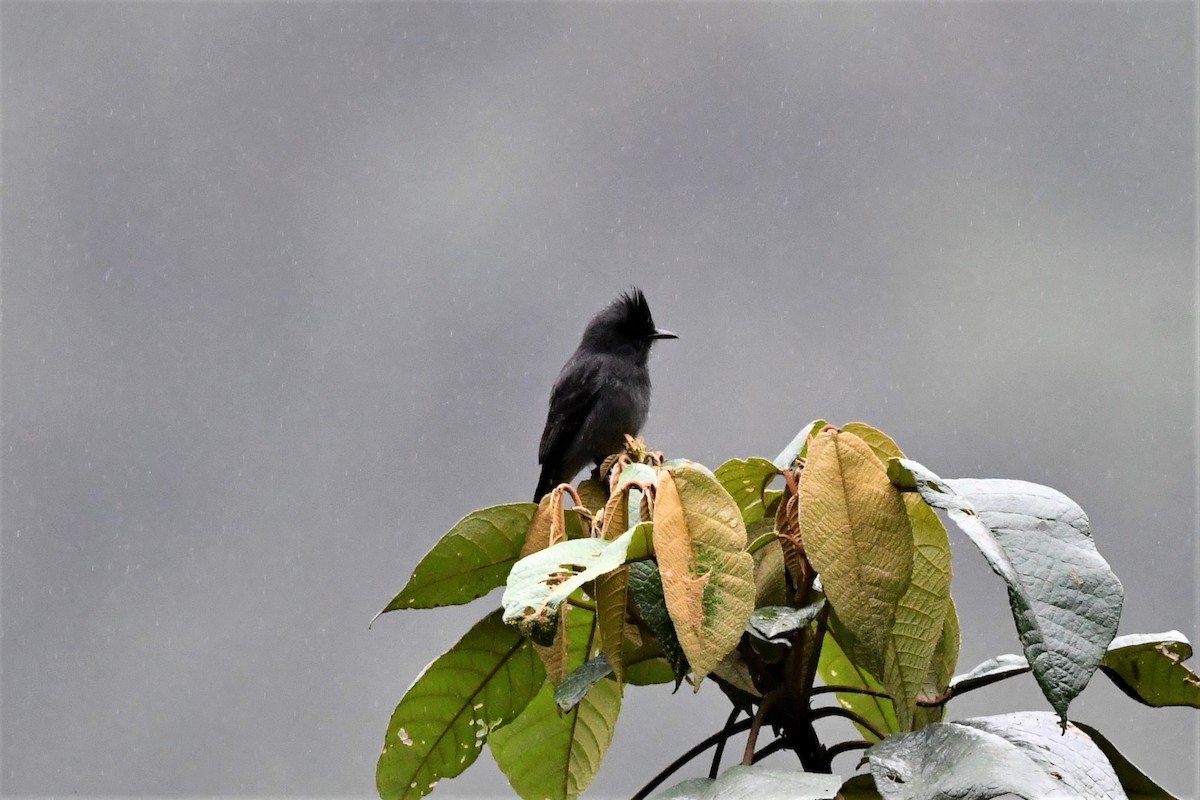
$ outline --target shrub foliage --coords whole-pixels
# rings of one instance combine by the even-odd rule
[[[1138,703],[1200,707],[1200,680],[1184,662],[1192,651],[1179,632],[1116,637],[1124,588],[1095,546],[1086,515],[1070,498],[1045,486],[1016,480],[943,478],[906,456],[886,434],[861,422],[835,427],[819,420],[805,427],[778,457],[729,460],[712,471],[694,461],[665,459],[636,440],[577,488],[563,483],[540,501],[483,508],[466,516],[420,561],[408,583],[382,612],[467,603],[503,586],[502,608],[487,615],[417,678],[393,713],[377,768],[377,787],[384,800],[421,797],[470,766],[486,745],[520,797],[575,798],[588,787],[608,750],[627,686],[686,682],[696,691],[709,678],[733,704],[729,723],[647,782],[645,797],[691,758],[715,746],[709,776],[680,782],[660,796],[682,798],[773,794],[803,798],[1045,797],[1078,798],[1171,797],[1090,727],[1069,721],[1069,707],[1098,669]],[[960,621],[950,594],[951,543],[938,510],[963,531],[1005,585],[1023,653],[1001,655],[956,676]],[[956,695],[1031,672],[1051,709],[945,722],[946,706]],[[862,738],[823,742],[813,724],[828,716],[846,717]],[[740,764],[720,773],[718,761],[728,738],[748,732]],[[864,772],[845,781],[832,773],[835,757],[860,750]],[[756,762],[777,750],[794,753],[800,769],[767,768]]]

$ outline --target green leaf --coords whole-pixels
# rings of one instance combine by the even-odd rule
[[[979,548],[994,571],[1007,582],[1014,620],[1026,655],[1041,689],[1064,722],[1069,704],[1088,683],[1115,634],[1123,601],[1123,587],[1095,548],[1086,514],[1073,501],[1055,490],[1037,484],[1008,480],[942,479],[918,463],[901,458],[890,462],[890,473],[901,482],[912,480],[928,505],[944,509]]]
[[[663,684],[676,682],[676,677],[672,668],[664,658],[654,658],[635,663],[627,664],[625,674],[625,682],[632,685],[645,686]]]
[[[641,617],[654,635],[668,663],[674,672],[677,690],[689,668],[687,658],[679,642],[666,605],[660,571],[654,562],[642,561],[629,564],[629,587]]]
[[[852,422],[841,426],[841,432],[853,434],[864,441],[884,465],[892,458],[903,458],[904,454],[895,442],[888,435],[869,425],[859,422]]]
[[[772,462],[762,458],[753,457],[747,460],[733,459],[719,466],[714,473],[715,477],[733,498],[741,511],[744,522],[748,526],[765,515],[763,496],[767,485],[780,473]]]
[[[631,542],[645,540],[636,527],[612,541],[591,538],[566,541],[536,552],[518,561],[511,570],[502,600],[505,622],[515,626],[537,643],[545,645],[552,641],[557,628],[559,607],[576,589],[593,580],[622,566]]]
[[[517,503],[490,507],[473,512],[462,519],[422,558],[405,587],[380,613],[409,608],[429,608],[467,603],[484,595],[504,583],[522,548],[528,527],[538,506],[532,503]]]
[[[774,530],[770,530],[755,537],[746,547],[746,551],[752,555],[756,554],[757,552],[778,539],[778,535]]]
[[[660,471],[653,516],[655,550],[662,578],[665,599],[678,638],[695,675],[697,691],[702,678],[737,645],[754,605],[754,559],[745,550],[748,534],[736,503],[711,473],[699,464],[688,463]]]
[[[1112,641],[1101,663],[1101,669],[1124,691],[1135,700],[1154,707],[1177,706],[1200,707],[1200,678],[1182,662],[1192,655],[1191,643],[1178,630],[1155,634],[1137,634],[1118,637]],[[956,676],[952,682],[953,693],[960,694],[1031,670],[1026,657],[1014,654],[1006,654],[987,660],[964,675]]]
[[[657,657],[626,664],[625,669],[625,683],[637,686],[654,686],[660,684],[672,684],[676,680],[676,676],[665,658]]]
[[[589,689],[583,700],[564,715],[556,705],[554,688],[547,683],[516,720],[494,732],[488,740],[498,766],[521,796],[565,798],[578,796],[592,780],[610,743],[621,703],[621,688],[615,681],[600,681]],[[567,614],[566,634],[569,670],[576,670],[588,660],[594,651],[595,615],[585,609],[570,607]]]
[[[777,539],[773,539],[756,552],[747,547],[747,552],[752,552],[755,565],[755,607],[774,605],[786,605],[791,602],[793,593],[788,586],[782,545]]]
[[[555,701],[553,688],[546,684],[516,720],[493,733],[489,740],[489,746],[498,765],[521,798],[548,798],[552,800],[570,800],[579,796],[593,780],[610,745],[621,705],[621,690],[617,682],[603,680],[594,684],[580,702],[570,712],[562,713]]]
[[[406,693],[392,715],[377,768],[377,789],[384,800],[423,797],[441,779],[455,777],[474,762],[490,732],[517,717],[545,682],[544,670],[528,643],[502,621],[498,610],[477,623],[457,644],[431,664]]]
[[[601,653],[586,662],[570,674],[555,690],[555,700],[560,709],[565,712],[571,710],[581,701],[593,684],[614,673],[613,667],[605,655]]]
[[[674,786],[655,796],[656,800],[731,800],[735,798],[787,798],[791,800],[830,800],[836,796],[841,786],[841,779],[834,775],[809,773],[791,770],[768,769],[760,765],[747,766],[737,765],[728,769],[715,779],[703,778],[688,780]]]
[[[917,699],[939,699],[946,695],[949,689],[957,663],[960,644],[960,630],[958,617],[954,603],[950,599],[943,625],[943,631],[931,660],[930,668]],[[913,729],[944,720],[946,708],[944,704],[926,707],[918,706],[914,712]]]
[[[895,697],[903,697],[905,701],[897,703],[896,710],[903,731],[914,728],[915,699],[924,689],[934,655],[943,636],[947,610],[950,603],[951,557],[948,535],[936,513],[917,496],[910,494],[902,497],[908,516],[914,544],[911,582],[897,604],[895,619],[885,656],[884,683]],[[955,668],[952,663],[943,674],[947,681]]]
[[[713,667],[710,675],[735,706],[748,709],[751,701],[762,697],[762,693],[756,685],[747,662],[738,649],[733,649]]]
[[[810,435],[814,432],[820,432],[827,424],[825,420],[819,419],[811,422],[799,431],[793,439],[776,457],[773,461],[774,466],[781,471],[791,469],[797,458],[802,458],[806,454]]]
[[[1095,729],[1085,724],[1076,722],[1074,725],[1088,735],[1105,756],[1113,769],[1124,791],[1130,800],[1178,800],[1175,796],[1166,791],[1120,753],[1113,744]]]
[[[958,627],[956,618],[948,625],[944,624],[950,606],[951,556],[947,532],[936,513],[917,496],[906,494],[904,499],[913,532],[914,548],[913,576],[911,585],[899,602],[884,669],[885,685],[902,686],[904,697],[914,697],[918,694],[939,694],[944,691],[955,667],[958,647]],[[892,458],[901,458],[905,455],[888,435],[865,423],[851,422],[841,427],[842,433],[850,433],[861,438],[884,465]],[[903,702],[896,709],[905,730],[940,720],[944,715],[944,707],[914,708]],[[949,635],[953,637],[952,650],[948,639]]]
[[[1200,708],[1200,677],[1183,663],[1192,656],[1192,648],[1187,638],[1177,630],[1164,633],[1121,636],[1113,640],[1101,663],[1101,669],[1130,697],[1152,707],[1185,706]]]
[[[903,674],[899,666],[894,634],[901,601],[911,590],[914,568],[914,536],[904,499],[888,479],[885,468],[861,439],[854,435],[827,429],[810,442],[806,466],[800,480],[800,520],[807,556],[820,575],[823,591],[847,636],[838,636],[840,645],[852,659],[883,680],[896,703],[898,717],[903,727],[909,726],[917,692],[925,676],[944,617],[944,606],[936,618],[931,609],[935,604],[926,586],[912,598],[913,613],[906,612],[906,620],[921,615],[916,624],[925,624],[925,614],[936,619],[932,637],[925,631],[918,632],[925,639],[932,639],[924,650],[922,663]]]
[[[813,621],[825,604],[824,597],[800,609],[787,606],[773,606],[757,608],[751,615],[746,631],[763,640],[787,639],[790,634]]]
[[[849,659],[832,635],[827,634],[823,642],[818,664],[818,673],[825,684],[832,686],[845,686],[883,692],[883,686],[866,670]],[[886,734],[897,733],[900,728],[891,700],[885,698],[850,692],[838,692],[835,696],[841,707],[865,719]],[[863,737],[869,741],[879,741],[870,730],[856,724]]]
[[[882,800],[875,784],[873,777],[868,774],[852,776],[842,785],[838,796],[839,800]]]
[[[1125,800],[1120,784],[1104,756],[1088,736],[1077,727],[1068,723],[1065,733],[1051,713],[1025,712],[929,725],[914,733],[890,737],[866,751],[873,777],[884,800],[914,800],[930,798],[953,797],[962,800],[982,800],[1007,794],[1042,800]]]

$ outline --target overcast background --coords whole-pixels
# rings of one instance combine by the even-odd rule
[[[644,432],[652,446],[714,466],[731,456],[772,456],[811,418],[871,421],[942,476],[1021,477],[1062,489],[1089,512],[1098,545],[1127,586],[1122,633],[1178,629],[1196,639],[1194,4],[1186,3],[802,4],[105,4],[3,3],[3,346],[2,791],[6,794],[370,795],[388,717],[414,676],[498,602],[370,619],[401,588],[419,557],[466,511],[531,496],[548,390],[590,314],[632,283],[645,289],[658,322],[681,336],[655,348],[653,413]],[[698,694],[632,687],[593,795],[626,796],[725,719],[727,703],[711,683]],[[1181,796],[1195,796],[1196,712],[1136,707],[1100,676],[1071,709]],[[1018,646],[1002,586],[962,535],[952,531],[964,668]],[[956,717],[1047,706],[1029,677],[952,704]],[[486,752],[472,769],[434,794],[503,794],[508,788]]]

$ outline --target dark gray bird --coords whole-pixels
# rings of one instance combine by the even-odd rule
[[[596,314],[586,326],[579,346],[563,367],[551,393],[548,416],[539,447],[538,460],[542,466],[534,501],[538,501],[556,485],[569,481],[589,463],[600,464],[608,455],[624,451],[624,434],[636,436],[645,420],[649,409],[651,386],[648,367],[649,350],[656,340],[677,338],[675,334],[655,327],[646,299],[640,289],[632,288]]]

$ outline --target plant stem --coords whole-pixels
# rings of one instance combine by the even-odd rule
[[[864,728],[881,740],[885,738],[888,734],[882,731],[872,723],[856,713],[842,708],[839,706],[832,706],[814,710],[811,717],[812,721],[831,716],[840,716],[848,719]]]
[[[655,777],[633,796],[632,800],[643,800],[672,774],[677,771],[689,761],[710,747],[750,728],[752,722],[749,718],[725,728],[710,736],[690,749],[661,771]]]
[[[830,760],[843,753],[855,750],[866,750],[874,744],[866,740],[851,740],[838,743],[827,749],[827,753]]]
[[[813,688],[811,694],[816,695],[827,693],[847,693],[860,694],[883,698],[891,700],[891,696],[884,691],[872,689],[864,687],[858,687],[843,685],[833,685],[828,684],[819,686]]]
[[[709,774],[709,778],[715,780],[718,774],[720,762],[728,739],[722,738],[716,747]],[[737,718],[741,713],[741,708],[735,707],[728,718],[723,730],[729,729],[735,722]]]
[[[753,718],[743,757],[742,764],[748,766],[753,763],[754,750],[757,742],[757,737],[767,713],[770,709],[783,695],[784,686],[779,689],[771,692],[764,696]]]
[[[892,700],[891,696],[886,691],[867,688],[842,685],[823,685],[812,689],[811,694],[814,695],[833,692],[860,694]],[[936,707],[945,705],[954,695],[953,690],[947,690],[945,693],[931,700],[917,700],[916,705],[920,707]]]
[[[786,737],[780,737],[775,740],[760,750],[753,754],[752,763],[757,763],[768,756],[781,750],[788,748],[789,743]]]

